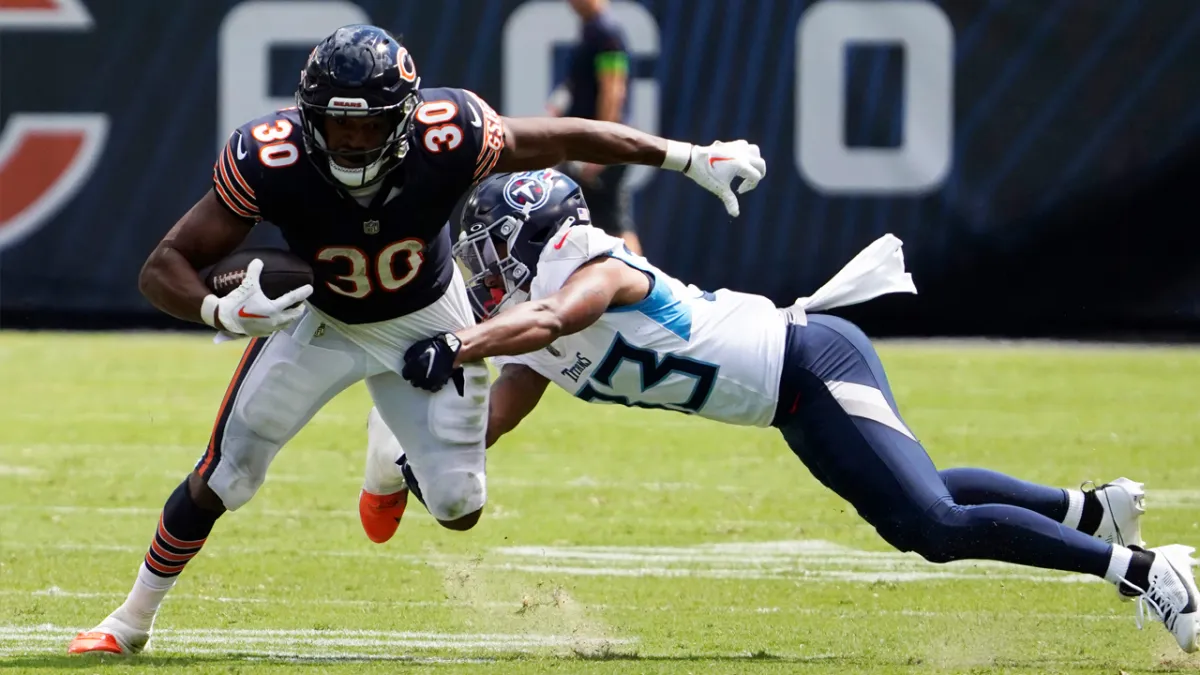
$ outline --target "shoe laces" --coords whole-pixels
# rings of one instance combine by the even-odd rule
[[[1135,622],[1139,630],[1143,629],[1148,607],[1154,618],[1162,622],[1168,630],[1173,632],[1179,613],[1166,590],[1163,582],[1156,583],[1152,580],[1148,589],[1143,589],[1121,577],[1121,582],[1140,594],[1135,600],[1136,605]]]
[[[1136,604],[1137,608],[1136,617],[1136,622],[1139,629],[1143,626],[1147,605],[1169,631],[1174,631],[1174,626],[1179,615],[1171,605],[1168,599],[1154,589],[1152,584],[1151,590],[1138,598]]]

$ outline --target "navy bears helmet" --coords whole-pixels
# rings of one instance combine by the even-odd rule
[[[484,320],[528,299],[530,284],[535,276],[540,255],[552,236],[562,228],[580,224],[590,224],[589,212],[580,186],[572,179],[553,169],[492,175],[477,185],[465,200],[459,222],[460,234],[452,252],[467,278],[467,292],[478,320]]]
[[[349,25],[338,29],[313,49],[302,72],[296,95],[307,153],[323,176],[349,188],[362,188],[377,182],[400,164],[408,150],[407,134],[411,116],[419,102],[417,92],[420,82],[413,59],[400,40],[382,28],[366,25]],[[326,118],[361,118],[379,117],[383,122],[382,144],[369,148],[333,149],[327,141]]]

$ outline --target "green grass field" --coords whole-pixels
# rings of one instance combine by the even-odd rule
[[[490,456],[488,510],[482,523],[468,534],[441,530],[414,499],[397,538],[382,546],[369,543],[356,521],[369,401],[361,385],[333,402],[280,455],[264,488],[247,507],[222,519],[163,607],[149,651],[136,659],[74,659],[64,655],[73,631],[92,627],[123,599],[140,563],[164,500],[197,460],[240,348],[197,336],[0,334],[0,672],[104,672],[233,673],[288,672],[686,673],[1131,672],[1196,670],[1200,657],[1185,657],[1160,624],[1136,631],[1132,605],[1119,603],[1110,587],[1086,578],[994,564],[933,565],[889,550],[870,528],[812,479],[774,431],[726,427],[676,414],[583,404],[557,392]],[[1200,432],[1200,350],[919,344],[880,347],[904,415],[940,466],[980,465],[1063,487],[1125,475],[1146,482],[1148,512],[1143,530],[1149,543],[1200,543],[1200,466],[1194,458]]]

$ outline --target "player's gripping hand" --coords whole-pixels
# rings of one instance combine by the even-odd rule
[[[463,373],[461,367],[456,368],[454,364],[461,346],[459,339],[451,332],[442,334],[416,342],[406,351],[401,376],[418,388],[434,392],[440,391],[450,379],[454,379],[459,395],[463,394]]]
[[[698,146],[668,140],[667,157],[663,164],[663,168],[679,170],[703,187],[718,196],[731,216],[736,217],[740,214],[740,207],[733,188],[734,180],[740,178],[742,182],[737,189],[737,194],[743,194],[755,188],[766,175],[766,163],[761,157],[758,146],[742,140],[731,142],[716,142],[708,146]]]
[[[263,264],[261,260],[256,258],[247,265],[245,276],[239,286],[221,298],[211,295],[206,298],[201,312],[206,319],[214,314],[212,306],[215,302],[215,314],[220,328],[229,333],[254,337],[266,336],[287,326],[302,314],[303,308],[298,304],[312,294],[313,286],[306,284],[274,299],[267,297],[261,288],[259,280]]]

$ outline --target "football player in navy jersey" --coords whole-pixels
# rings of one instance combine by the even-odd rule
[[[205,323],[230,336],[251,337],[222,402],[207,447],[192,473],[170,494],[128,599],[92,630],[75,637],[68,652],[136,653],[145,646],[160,604],[189,560],[198,553],[221,513],[244,505],[261,486],[273,457],[327,401],[355,382],[365,380],[381,419],[403,445],[406,455],[368,464],[359,508],[370,535],[379,542],[392,536],[407,501],[406,483],[414,486],[429,512],[448,529],[465,530],[477,523],[486,500],[485,435],[489,376],[483,363],[466,368],[461,386],[433,394],[410,386],[399,374],[407,347],[422,338],[466,327],[474,321],[461,274],[452,263],[446,222],[459,197],[492,172],[540,169],[570,160],[607,164],[638,163],[679,171],[719,196],[732,217],[738,214],[737,192],[752,190],[766,173],[757,147],[744,141],[699,146],[655,137],[618,124],[570,118],[503,119],[483,99],[464,89],[422,87],[412,55],[395,37],[378,27],[358,25],[338,29],[313,49],[301,74],[295,106],[252,120],[234,131],[215,164],[212,188],[174,226],[148,258],[139,278],[142,291],[156,307],[181,319]],[[211,294],[197,273],[231,253],[260,220],[277,225],[292,251],[313,265],[314,283],[271,300],[260,288],[261,260],[250,263],[241,286],[221,298]]]

